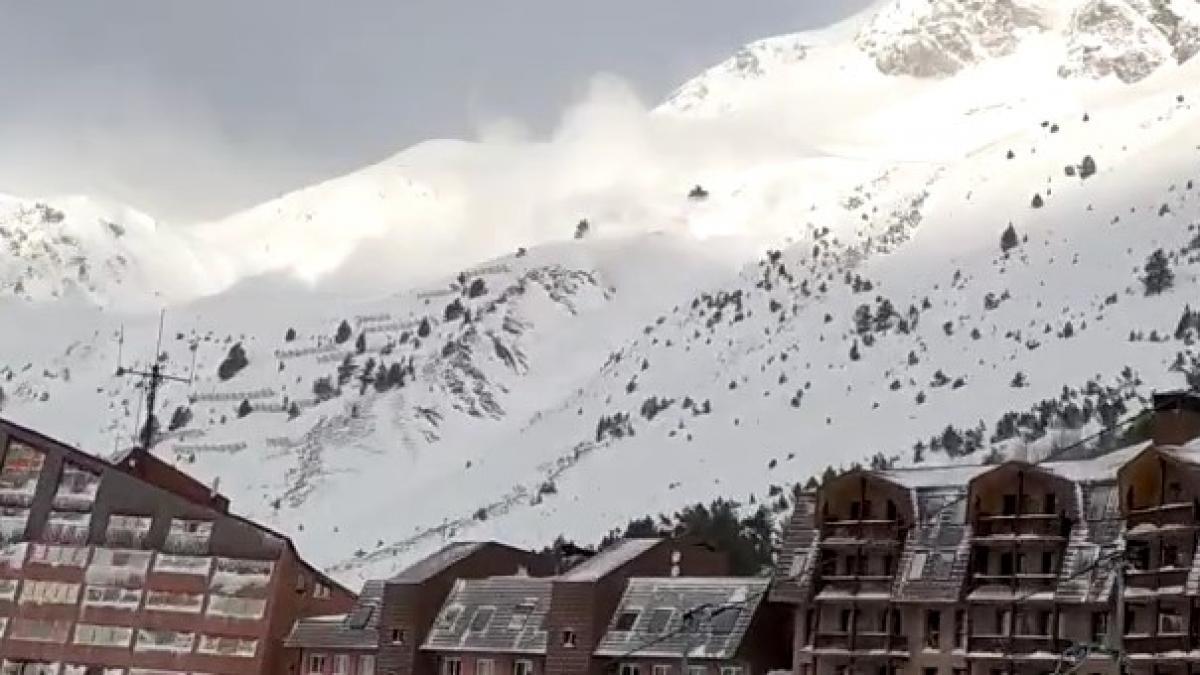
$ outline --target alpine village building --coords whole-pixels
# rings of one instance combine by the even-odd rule
[[[229,512],[228,500],[148,453],[135,449],[113,464],[107,462],[0,419],[0,674],[5,675],[253,675],[285,672],[292,659],[282,642],[298,618],[349,610],[356,596],[302,560],[288,538]]]
[[[816,494],[802,495],[785,530],[770,599],[793,607],[793,671],[798,675],[1043,675],[1053,673],[1163,675],[1200,674],[1200,550],[1197,546],[1200,499],[1200,398],[1191,393],[1156,394],[1149,441],[1089,459],[1037,463],[1008,461],[998,465],[851,471],[823,484]]]

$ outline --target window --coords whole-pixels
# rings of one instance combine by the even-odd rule
[[[63,466],[58,486],[52,503],[54,508],[81,511],[88,511],[92,508],[100,483],[100,475],[77,466],[67,461]]]
[[[922,669],[923,675],[938,675],[938,668],[932,667],[927,667]]]
[[[1028,570],[1026,563],[1027,561],[1027,557],[1025,553],[1017,553],[1015,557],[1015,571],[1018,575],[1026,573]]]
[[[928,554],[924,552],[919,552],[914,554],[910,562],[908,573],[908,580],[918,580],[922,578],[925,565],[927,560]]]
[[[359,657],[358,666],[358,675],[375,675],[375,657],[372,655],[363,655]]]
[[[741,615],[741,607],[724,606],[714,611],[711,616],[711,631],[713,635],[727,635],[732,633],[734,627]]]
[[[25,580],[19,600],[19,605],[74,605],[78,600],[80,584],[34,580]]]
[[[1162,634],[1184,634],[1183,616],[1174,609],[1162,609],[1158,615],[1159,621],[1158,633]]]
[[[256,655],[258,642],[254,639],[202,635],[197,649],[198,653],[207,655],[226,656],[248,658],[252,658]],[[335,668],[339,657],[335,657]]]
[[[708,675],[708,666],[698,665],[700,666],[689,666],[687,675]],[[807,664],[802,664],[802,667],[809,665]]]
[[[533,666],[533,662],[528,660],[519,660],[514,662],[513,669],[513,675],[533,675],[534,671]]]
[[[652,675],[670,675],[671,671],[671,666],[662,664],[652,666]]]
[[[151,516],[131,515],[119,515],[115,514],[109,516],[105,534],[105,540],[108,545],[129,548],[145,548],[153,520]]]
[[[1054,571],[1054,559],[1053,552],[1049,551],[1043,551],[1041,557],[1041,572],[1044,574],[1052,574]]]
[[[403,644],[406,640],[406,633],[405,629],[399,628],[394,628],[391,632],[391,642],[394,644]]]
[[[897,609],[894,608],[890,610],[891,620],[891,635],[903,635],[903,628],[902,613]]]
[[[442,614],[438,622],[438,629],[443,630],[453,631],[456,623],[463,610],[462,606],[454,605],[447,608]]]
[[[1093,612],[1091,619],[1091,627],[1092,641],[1098,644],[1105,644],[1108,635],[1109,629],[1108,625],[1109,621],[1109,614],[1106,612]]]
[[[328,585],[321,583],[316,583],[313,588],[313,597],[317,599],[327,599],[331,597],[331,589]]]
[[[9,631],[8,639],[16,641],[24,641],[63,644],[67,641],[71,626],[71,621],[58,621],[35,619],[15,618]]]
[[[1001,553],[1000,560],[1000,576],[1012,576],[1014,573],[1014,558],[1012,553],[1006,553]]]
[[[622,664],[619,671],[621,675],[641,675],[641,669],[639,665],[626,663],[627,664]]]
[[[1180,567],[1180,550],[1178,546],[1174,544],[1169,544],[1163,543],[1160,567]]]
[[[481,607],[476,610],[468,629],[471,632],[484,632],[486,631],[495,612],[495,607]]]
[[[462,666],[460,658],[446,658],[442,660],[441,675],[461,675],[462,671]]]
[[[1002,499],[1002,514],[1007,516],[1016,515],[1017,511],[1017,498],[1015,494],[1005,494]]]
[[[925,617],[925,647],[928,649],[940,649],[940,624],[941,616],[940,611],[934,610],[927,610]]]
[[[893,568],[894,560],[892,555],[888,554],[883,556],[882,561],[882,567],[881,571],[883,576],[892,576],[894,572]]]
[[[333,675],[349,675],[349,655],[339,654],[333,657]]]
[[[208,553],[209,541],[211,537],[213,525],[212,521],[172,518],[164,548],[170,552],[202,555]]]
[[[662,634],[666,633],[674,614],[674,610],[670,608],[656,608],[651,613],[645,631],[652,634]]]
[[[180,632],[168,630],[139,629],[134,650],[138,652],[162,652],[185,653],[191,652],[195,639],[194,634],[189,632]]]
[[[148,551],[121,551],[109,549],[97,548],[94,552],[91,563],[88,567],[86,577],[89,583],[105,585],[142,586],[153,555]]]
[[[307,660],[307,673],[323,673],[325,669],[326,657],[324,654],[311,654]]]
[[[85,588],[83,604],[86,607],[100,607],[135,611],[140,603],[143,591],[135,589],[127,589],[116,587],[90,585]]]
[[[24,539],[25,531],[29,516],[29,509],[7,506],[0,506],[0,545],[19,541]]]
[[[220,595],[213,594],[209,596],[207,615],[250,620],[258,620],[264,616],[266,603],[265,599]]]
[[[886,503],[886,520],[891,521],[897,520],[898,516],[898,511],[897,506],[894,500],[888,499]]]
[[[20,581],[17,579],[0,579],[0,600],[8,601],[12,601],[16,599]]]
[[[207,579],[211,570],[213,559],[205,556],[194,556],[163,554],[158,554],[155,558],[153,567],[154,571],[160,573],[202,577]]]
[[[840,610],[838,624],[840,633],[850,633],[853,622],[853,610],[846,608]]]
[[[614,630],[619,631],[632,631],[640,614],[640,610],[624,610],[618,616],[615,625]]]
[[[1006,636],[1012,634],[1012,611],[1007,609],[996,610],[995,619],[996,635]]]
[[[536,606],[535,601],[527,600],[514,606],[513,610],[508,626],[509,630],[519,631],[523,629]]]
[[[1049,492],[1044,495],[1043,506],[1043,514],[1053,514],[1057,511],[1056,498],[1056,494],[1052,492]]]
[[[124,627],[86,624],[80,623],[76,625],[73,640],[75,644],[93,646],[128,648],[133,638],[133,628]]]
[[[964,649],[966,645],[966,641],[968,632],[967,615],[964,610],[955,610],[955,649]]]
[[[91,520],[91,513],[87,512],[63,511],[51,511],[42,532],[42,539],[48,542],[81,545],[86,544],[89,535]]]
[[[149,591],[146,598],[145,609],[156,611],[200,614],[203,604],[203,595],[160,591]]]
[[[571,629],[564,629],[561,634],[561,643],[563,647],[574,648],[577,643],[577,637],[575,631]]]
[[[29,506],[32,502],[45,459],[44,453],[26,444],[13,440],[9,444],[0,467],[0,503],[15,506]]]
[[[494,675],[495,665],[494,661],[491,659],[478,659],[476,662],[475,671],[475,675]]]
[[[55,567],[62,567],[83,568],[87,566],[88,562],[89,549],[84,546],[71,546],[36,544],[31,547],[29,562],[35,564],[40,564]]]
[[[721,675],[742,675],[744,669],[740,666],[721,666]]]

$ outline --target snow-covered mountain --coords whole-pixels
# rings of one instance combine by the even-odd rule
[[[155,353],[156,303],[169,305],[159,358],[194,382],[165,387],[156,452],[220,487],[241,511],[294,533],[305,551],[347,581],[384,574],[450,537],[494,537],[539,546],[561,533],[588,542],[630,519],[718,496],[765,499],[825,468],[880,455],[911,463],[1011,451],[1033,455],[1086,435],[1135,410],[1154,388],[1200,385],[1200,313],[1193,311],[1200,270],[1200,59],[1193,59],[1197,4],[1179,0],[891,1],[831,30],[759,41],[694,79],[652,112],[605,85],[545,141],[433,142],[218,222],[186,227],[59,201],[5,201],[1,278],[0,380],[3,414],[105,455],[127,444],[139,420],[140,382],[112,374]]]

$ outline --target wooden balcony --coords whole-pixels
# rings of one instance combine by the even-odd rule
[[[968,639],[968,652],[996,653],[1005,658],[1044,652],[1055,652],[1061,649],[1061,642],[1051,635],[1047,634],[1018,634],[1010,635],[988,634],[972,634]]]
[[[818,594],[818,599],[834,599],[841,594],[846,595],[847,599],[864,595],[870,595],[885,599],[890,595],[893,579],[892,575],[833,575],[819,574],[817,582]]]
[[[1024,514],[1009,516],[980,516],[973,525],[973,540],[978,543],[993,542],[1013,542],[1030,543],[1043,542],[1051,544],[1061,544],[1065,542],[1070,530],[1068,524],[1059,516],[1051,514]]]
[[[1133,596],[1150,594],[1157,595],[1183,595],[1190,568],[1172,566],[1152,569],[1131,569],[1126,572],[1126,596]]]
[[[822,631],[815,636],[813,647],[815,651],[861,653],[859,652],[893,653],[900,655],[906,655],[908,651],[907,635],[898,635],[879,632],[860,632]]]
[[[1127,529],[1132,530],[1142,525],[1153,525],[1159,527],[1166,525],[1189,525],[1195,528],[1196,516],[1194,505],[1190,502],[1173,502],[1155,506],[1130,510],[1126,515],[1126,523]]]
[[[1172,652],[1187,652],[1197,649],[1200,644],[1200,638],[1190,638],[1185,631],[1177,633],[1160,633],[1156,635],[1142,634],[1125,634],[1124,639],[1124,648],[1131,655],[1151,655]]]
[[[863,546],[875,548],[896,548],[903,544],[906,533],[896,520],[833,520],[825,522],[821,529],[821,546],[830,548]]]

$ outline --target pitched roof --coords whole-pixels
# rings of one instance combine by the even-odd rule
[[[691,640],[690,659],[728,659],[736,656],[746,633],[767,592],[770,582],[768,578],[706,577],[679,577],[675,578],[632,578],[595,652],[597,656],[620,657],[678,658]],[[682,631],[684,613],[702,606],[720,609],[695,633],[689,634]]]
[[[663,539],[651,538],[623,539],[558,577],[560,581],[569,582],[588,582],[598,580],[611,573],[662,543]]]
[[[378,632],[379,614],[385,581],[369,581],[365,585],[352,610],[348,614],[307,618],[297,621],[285,640],[285,646],[326,649],[375,649],[379,646]]]
[[[532,577],[493,577],[482,579],[460,579],[455,583],[422,647],[426,650],[528,654],[543,654],[546,649],[545,617],[550,607],[552,579]]]
[[[408,583],[415,584],[425,581],[466,558],[488,545],[484,542],[460,542],[448,544],[438,551],[414,563],[390,579],[394,583]]]
[[[85,467],[97,471],[105,469],[125,473],[152,487],[174,495],[179,498],[192,501],[192,497],[187,494],[182,494],[163,485],[146,481],[135,474],[131,474],[123,467],[90,454],[33,430],[0,417],[0,429],[10,434],[14,431],[27,439],[35,439],[35,443],[49,444],[59,449],[71,460]],[[255,529],[266,535],[280,540],[301,567],[311,573],[324,585],[349,595],[354,595],[347,587],[307,561],[300,554],[291,537],[251,519],[227,510],[228,502],[198,505],[209,510],[215,515],[224,516]],[[137,454],[131,452],[124,455],[122,459],[127,460]],[[165,466],[169,465],[156,458],[157,462]],[[186,476],[182,471],[172,468],[172,470]]]

